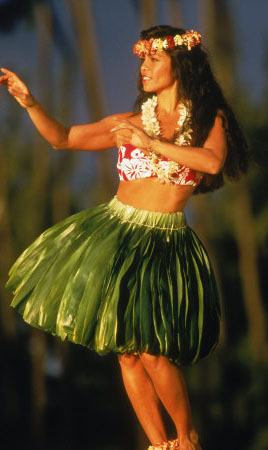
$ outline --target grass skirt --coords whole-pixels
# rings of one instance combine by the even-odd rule
[[[115,198],[108,203],[88,209],[69,217],[47,230],[26,249],[11,268],[7,287],[16,294],[11,304],[29,324],[94,350],[100,354],[105,354],[111,351],[118,353],[131,352],[147,352],[155,355],[162,354],[177,364],[191,364],[208,355],[214,348],[218,340],[220,313],[218,294],[213,273],[206,251],[197,236],[188,226],[183,212],[165,213],[142,210],[126,205]]]

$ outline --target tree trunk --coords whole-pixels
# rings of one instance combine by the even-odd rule
[[[212,264],[215,275],[220,296],[222,318],[221,316],[221,323],[220,338],[218,346],[219,348],[223,347],[226,343],[226,324],[225,313],[221,281],[220,272],[218,262],[209,238],[211,234],[212,225],[210,210],[209,212],[210,206],[208,200],[204,195],[200,195],[192,197],[191,202],[197,215],[196,224],[196,228],[197,232],[207,251]]]
[[[252,355],[257,362],[267,362],[268,353],[267,346],[266,323],[266,315],[265,310],[261,296],[258,272],[258,267],[256,241],[254,237],[254,226],[248,190],[247,189],[246,181],[244,179],[234,187],[235,201],[233,206],[235,233],[239,251],[239,265],[244,304],[248,322],[248,329]]]
[[[0,294],[1,328],[5,339],[10,339],[14,338],[16,333],[14,316],[13,311],[9,304],[10,295],[5,286],[7,279],[8,271],[11,265],[13,258],[13,249],[11,231],[9,216],[8,185],[6,161],[5,154],[0,144],[0,237],[1,247],[0,270]]]
[[[253,220],[249,197],[246,183],[243,179],[238,185],[233,185],[232,189],[235,194],[233,208],[235,224],[235,235],[239,250],[239,267],[242,286],[243,298],[249,326],[249,336],[251,344],[252,354],[256,361],[261,361],[267,356],[266,347],[266,332],[264,319],[265,312],[261,298],[258,275],[257,252],[256,243],[254,239],[254,231]],[[201,3],[203,7],[202,13],[203,21],[207,28],[207,39],[210,50],[215,53],[214,62],[220,80],[225,88],[229,98],[235,95],[234,88],[234,72],[233,72],[235,52],[234,53],[233,40],[232,25],[227,3],[221,2],[221,11],[218,3],[214,0],[205,0]],[[223,33],[218,33],[220,28]]]
[[[32,437],[37,447],[42,449],[45,435],[44,424],[44,412],[46,404],[46,400],[45,367],[45,357],[47,350],[46,337],[45,333],[34,328],[31,333],[30,350],[31,357],[32,377],[31,382],[32,380]]]
[[[75,0],[69,0],[69,4],[74,22],[78,41],[82,67],[84,74],[87,97],[88,103],[91,107],[91,116],[93,121],[99,121],[105,114],[105,102],[103,94],[104,88],[99,58],[99,51],[97,47],[97,38],[94,25],[94,19],[92,14],[91,1],[87,0],[80,0],[80,3]],[[105,201],[110,198],[113,187],[113,181],[111,171],[111,167],[112,163],[109,151],[97,151],[98,163],[98,183],[95,192],[95,199],[99,202]]]
[[[37,330],[33,329],[31,335],[31,342],[30,346],[32,366],[32,424],[33,438],[40,449],[44,440],[44,414],[46,402],[46,395],[45,374],[44,370],[46,353],[47,349],[45,333]],[[31,221],[32,227],[30,231],[32,238],[36,236],[36,233],[42,231],[44,227],[48,198],[48,186],[50,174],[50,155],[45,142],[39,135],[36,135],[33,151],[33,163],[32,186],[31,186],[33,202],[32,201]],[[51,94],[48,81],[51,79],[49,71],[52,41],[52,28],[51,13],[49,5],[45,3],[37,3],[34,8],[34,17],[39,36],[38,86],[38,91],[40,94],[41,102],[47,104]]]
[[[175,27],[179,27],[184,26],[184,20],[181,5],[181,1],[179,0],[175,1],[171,0],[167,2],[168,14],[168,19],[169,17],[168,23],[171,25]]]
[[[155,0],[141,0],[141,18],[142,28],[146,29],[147,28],[154,26],[157,24],[157,1]]]

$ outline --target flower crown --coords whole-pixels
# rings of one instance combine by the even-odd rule
[[[138,57],[143,58],[149,54],[154,54],[158,51],[163,51],[168,49],[173,50],[175,47],[182,46],[186,47],[188,51],[192,51],[190,50],[201,43],[201,34],[194,30],[190,30],[181,35],[179,34],[172,36],[168,36],[160,38],[152,38],[148,40],[139,40],[133,47],[133,51]]]

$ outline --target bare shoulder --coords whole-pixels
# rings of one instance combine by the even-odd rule
[[[217,139],[222,138],[226,138],[226,136],[228,132],[228,124],[227,119],[225,114],[223,110],[218,110],[215,116],[214,122],[210,130],[208,135],[208,139],[216,138]]]
[[[227,121],[225,115],[223,111],[217,111],[215,118],[214,123],[203,146],[205,148],[212,150],[215,155],[223,162],[226,158],[228,146],[227,145]]]
[[[226,131],[228,130],[228,122],[226,116],[226,115],[223,110],[219,109],[218,108],[215,119],[215,125],[216,123],[220,126]]]

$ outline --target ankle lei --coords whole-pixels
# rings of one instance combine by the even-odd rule
[[[184,103],[179,103],[178,108],[179,118],[177,122],[178,126],[175,130],[176,137],[174,143],[179,146],[190,146],[191,142],[191,134],[193,131],[191,128],[191,106],[189,100]],[[150,151],[149,158],[151,167],[155,175],[164,183],[173,183],[174,177],[181,167],[181,165],[171,160],[163,161],[162,156]],[[160,136],[160,125],[155,113],[157,105],[157,96],[155,95],[152,97],[147,99],[141,106],[142,114],[141,118],[142,118],[143,127],[149,136],[154,137]]]

